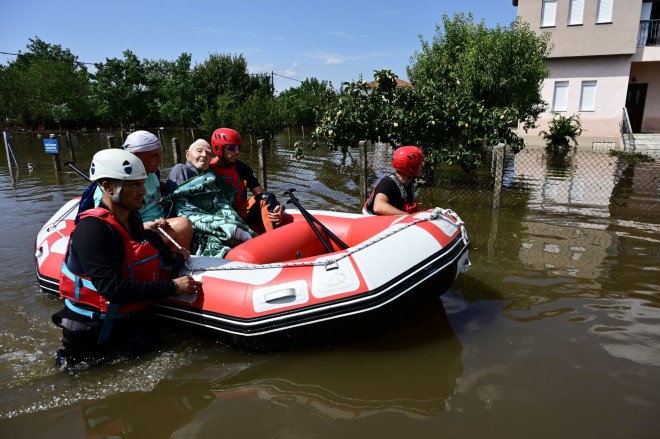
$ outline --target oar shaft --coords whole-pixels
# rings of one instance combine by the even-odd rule
[[[340,246],[346,249],[350,247],[346,244],[337,236],[329,229],[316,218],[311,215],[300,203],[298,199],[291,193],[292,189],[286,192],[290,197],[293,204],[297,207],[308,222],[310,221],[319,225],[320,228],[333,240]],[[313,227],[315,230],[317,228]]]
[[[77,173],[86,179],[90,182],[93,182],[86,174],[75,166],[73,162],[68,161],[64,163],[65,166],[69,166],[72,169]]]
[[[290,198],[291,202],[298,208],[305,219],[325,248],[327,252],[331,253],[333,250],[331,246],[325,240],[320,232],[315,225],[313,219],[309,213],[302,207],[293,193],[293,188],[285,192]]]
[[[183,250],[183,247],[170,235],[160,226],[158,226],[157,229],[168,239],[180,250]]]

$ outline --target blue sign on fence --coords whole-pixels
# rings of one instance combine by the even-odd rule
[[[59,154],[59,150],[58,139],[49,138],[48,139],[44,139],[44,150],[46,153],[53,154]]]

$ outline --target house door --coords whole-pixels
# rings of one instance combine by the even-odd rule
[[[647,84],[642,84],[630,83],[628,87],[625,106],[627,110],[631,125],[632,131],[638,134],[641,130],[644,110],[647,88]]]

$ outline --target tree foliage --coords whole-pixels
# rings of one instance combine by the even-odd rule
[[[337,103],[326,112],[314,134],[314,142],[345,150],[351,146],[356,146],[360,140],[379,140],[397,145],[412,144],[421,146],[425,149],[429,158],[427,162],[432,165],[439,162],[458,163],[464,170],[469,171],[481,165],[481,150],[484,144],[508,143],[516,148],[522,148],[522,141],[509,128],[508,124],[515,120],[517,113],[511,108],[486,108],[483,104],[457,94],[450,96],[439,96],[430,87],[396,87],[396,76],[389,69],[375,72],[375,87],[370,87],[366,80],[343,83]]]
[[[191,55],[187,53],[182,53],[174,62],[166,61],[161,61],[162,67],[162,78],[152,74],[153,81],[149,81],[151,87],[161,90],[158,99],[160,111],[160,115],[164,120],[173,122],[185,128],[193,125],[198,122],[197,99],[194,81],[193,72],[191,68]]]
[[[123,53],[124,59],[112,58],[106,59],[105,63],[94,64],[97,70],[92,77],[97,115],[103,120],[108,122],[117,121],[123,126],[127,127],[131,124],[142,121],[148,117],[151,111],[149,90],[147,84],[147,72],[142,62],[132,51],[126,49]]]
[[[259,138],[265,139],[270,145],[276,134],[283,130],[287,125],[287,116],[281,103],[269,95],[262,93],[253,93],[246,101],[237,108],[234,119],[233,127],[239,131],[244,133],[249,132],[254,134]]]
[[[409,78],[416,87],[427,87],[442,95],[457,93],[483,103],[485,107],[509,107],[517,111],[519,119],[528,127],[532,126],[546,106],[541,97],[540,90],[542,81],[549,75],[544,61],[551,49],[549,33],[538,37],[530,28],[528,24],[518,18],[507,27],[497,26],[493,29],[487,28],[484,22],[474,24],[472,15],[456,14],[453,19],[443,14],[443,28],[436,24],[436,33],[431,43],[421,40],[422,49],[413,55],[408,71]]]
[[[413,87],[397,87],[396,76],[389,70],[375,71],[375,87],[362,79],[343,83],[336,103],[330,106],[322,117],[315,132],[313,144],[326,144],[332,147],[345,149],[363,140],[390,142],[396,145],[415,144],[425,148],[431,169],[437,162],[458,163],[466,173],[481,165],[484,146],[505,143],[517,151],[523,148],[523,141],[509,127],[520,119],[532,124],[545,106],[540,97],[540,85],[547,72],[543,63],[547,48],[547,37],[537,37],[523,24],[515,22],[508,28],[486,29],[483,23],[476,25],[472,22],[472,17],[459,14],[452,20],[444,16],[444,30],[439,27],[432,44],[422,42],[422,51],[413,57],[413,64],[408,70]]]
[[[289,117],[289,124],[299,126],[313,126],[317,125],[317,117],[324,111],[327,106],[335,100],[336,95],[332,88],[332,84],[327,81],[314,78],[307,78],[297,87],[291,88],[280,93],[277,98],[285,109]]]
[[[271,87],[269,78],[266,74],[256,75],[251,75],[248,70],[247,62],[242,55],[235,56],[222,54],[211,54],[208,59],[193,68],[193,80],[196,93],[197,104],[203,127],[208,130],[212,130],[220,126],[231,126],[234,122],[231,115],[233,111],[255,93],[271,94]]]
[[[5,117],[11,117],[17,123],[30,125],[70,119],[75,120],[85,120],[89,110],[88,100],[89,86],[87,70],[68,49],[64,49],[59,45],[51,45],[36,37],[27,45],[27,51],[18,55],[15,61],[0,70],[0,106]]]

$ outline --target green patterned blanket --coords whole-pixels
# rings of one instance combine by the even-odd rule
[[[177,216],[189,218],[193,224],[194,232],[193,242],[191,253],[200,256],[224,257],[231,247],[241,242],[236,239],[238,229],[248,232],[252,237],[258,236],[241,218],[233,208],[232,204],[236,191],[213,172],[209,171],[180,184],[175,191],[163,199],[163,209],[168,218]]]

